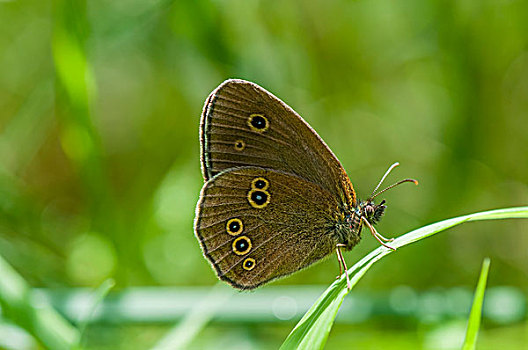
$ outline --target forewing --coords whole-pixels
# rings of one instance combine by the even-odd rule
[[[202,168],[205,181],[227,169],[243,166],[254,166],[273,169],[296,175],[319,185],[339,198],[351,207],[356,205],[355,193],[347,175],[337,158],[312,128],[292,109],[278,98],[261,87],[248,81],[232,79],[224,82],[210,95],[206,101],[202,115],[201,128],[201,146]]]

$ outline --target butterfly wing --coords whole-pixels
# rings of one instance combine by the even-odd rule
[[[242,80],[232,79],[226,81],[213,91],[206,101],[202,115],[201,126],[201,148],[202,170],[205,181],[227,169],[244,166],[254,166],[273,169],[296,175],[319,185],[329,192],[339,197],[343,203],[349,206],[356,206],[355,193],[347,175],[337,158],[312,128],[291,108],[275,96],[256,84]]]
[[[213,177],[204,185],[197,209],[195,224],[195,232],[201,244],[204,254],[213,265],[219,277],[235,287],[243,289],[251,289],[276,278],[290,274],[315,262],[333,252],[337,243],[335,228],[340,213],[338,199],[319,185],[294,175],[273,170],[254,167],[242,167],[227,170]]]

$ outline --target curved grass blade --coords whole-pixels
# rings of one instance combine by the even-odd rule
[[[325,344],[339,308],[348,291],[346,285],[345,275],[343,274],[340,279],[331,284],[327,290],[323,293],[298,323],[282,344],[281,349],[321,349]],[[515,208],[500,209],[466,215],[445,220],[431,224],[409,232],[395,239],[391,244],[396,249],[423,239],[454,226],[470,221],[516,218],[528,218],[528,207],[517,207]],[[374,263],[394,251],[381,246],[368,254],[346,272],[351,276],[352,288],[359,280]]]
[[[490,259],[486,258],[483,262],[479,279],[475,292],[473,303],[471,310],[467,328],[466,335],[462,349],[465,350],[471,350],[475,349],[476,345],[478,332],[480,327],[481,320],[482,308],[490,263]]]
[[[184,349],[189,348],[189,345],[214,316],[218,308],[226,302],[234,293],[232,289],[218,282],[211,290],[209,294],[199,303],[193,306],[189,313],[159,341],[149,350],[161,350]]]
[[[110,291],[115,285],[115,281],[111,278],[106,280],[93,292],[92,299],[92,304],[88,309],[86,315],[78,327],[79,328],[80,338],[78,344],[78,349],[82,346],[86,329],[89,324],[93,319],[95,313],[98,307],[105,298]]]

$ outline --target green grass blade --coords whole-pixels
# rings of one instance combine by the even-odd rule
[[[325,344],[338,310],[344,298],[348,292],[344,274],[340,279],[331,284],[328,289],[324,292],[303,317],[288,336],[282,345],[280,349],[321,349]],[[397,238],[390,244],[394,247],[399,248],[423,239],[454,226],[470,221],[515,218],[528,218],[528,207],[519,207],[515,208],[500,209],[466,215],[445,220],[431,224],[409,232]],[[352,287],[353,287],[373,264],[394,251],[381,246],[368,254],[346,272],[351,276]]]
[[[115,281],[112,279],[106,279],[94,292],[92,298],[92,305],[88,309],[87,314],[81,322],[79,326],[80,338],[78,346],[80,347],[82,345],[83,337],[86,331],[86,329],[90,322],[91,322],[98,307],[110,291],[115,285]]]
[[[208,295],[202,301],[194,306],[187,315],[160,340],[151,350],[162,350],[183,349],[188,348],[192,341],[208,323],[215,314],[218,308],[234,294],[234,291],[223,284],[219,283],[213,287]]]
[[[0,256],[0,303],[2,307],[2,316],[16,324],[31,334],[42,344],[49,349],[71,349],[75,347],[78,342],[79,336],[79,331],[68,322],[47,303],[47,301],[33,294],[31,288],[23,278]]]
[[[471,310],[467,328],[465,340],[462,349],[465,350],[471,350],[475,349],[476,345],[478,332],[480,327],[481,320],[482,308],[484,296],[488,275],[490,263],[490,259],[486,258],[483,262],[479,279],[475,292],[473,303]]]

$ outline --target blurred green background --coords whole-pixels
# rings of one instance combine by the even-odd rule
[[[115,293],[134,287],[211,287],[217,281],[193,234],[194,210],[203,181],[200,171],[198,130],[201,110],[206,96],[227,77],[252,80],[280,97],[307,120],[339,157],[361,198],[367,196],[388,166],[398,160],[401,164],[387,182],[410,176],[420,180],[420,186],[403,186],[385,194],[389,207],[377,230],[390,237],[441,219],[488,209],[528,204],[528,0],[405,0],[255,1],[251,0],[183,1],[4,1],[0,1],[0,253],[32,286],[51,290],[98,286],[109,277],[116,279]],[[524,302],[520,318],[504,324],[485,317],[481,337],[481,349],[493,349],[507,338],[511,349],[521,349],[528,341],[526,298],[528,294],[528,222],[520,220],[470,223],[406,248],[381,261],[360,283],[355,292],[368,297],[387,294],[399,285],[419,294],[440,288],[474,287],[483,257],[491,257],[489,287],[511,286]],[[327,348],[395,349],[404,348],[449,349],[451,345],[431,331],[448,330],[453,320],[400,319],[389,315],[369,318],[358,324],[338,324],[331,334]],[[192,348],[213,348],[228,341],[230,349],[277,348],[296,322],[234,322],[211,322]],[[102,322],[89,327],[85,347],[96,349],[146,349],[160,339],[172,323],[108,324]],[[334,258],[264,288],[280,288],[289,285],[321,285],[320,291],[334,280],[339,267]],[[379,244],[366,233],[362,243],[345,257],[350,265]],[[235,302],[244,293],[230,297]]]

